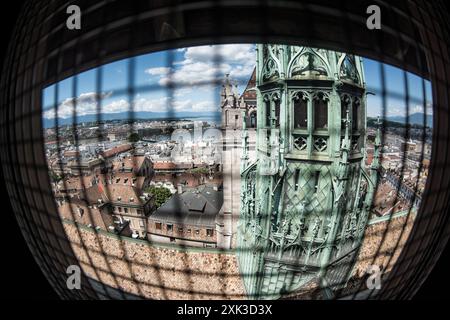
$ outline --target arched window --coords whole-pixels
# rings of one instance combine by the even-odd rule
[[[314,127],[316,130],[319,129],[327,129],[328,127],[328,103],[326,99],[325,100],[323,96],[320,96],[314,99]]]
[[[352,130],[354,131],[358,130],[359,114],[359,100],[355,99],[352,104]]]
[[[295,99],[294,97],[294,129],[306,129],[307,127],[307,123],[308,119],[307,114],[307,100],[305,100],[300,97],[296,97]]]
[[[279,127],[280,125],[280,99],[276,99],[275,102],[275,111],[276,123],[276,127]]]
[[[256,112],[254,111],[255,112],[251,112],[250,117],[250,127],[252,128],[256,128],[257,126],[257,121]]]
[[[265,122],[266,127],[270,127],[271,125],[271,107],[270,102],[269,100],[265,100],[264,105],[265,103],[265,110],[266,124]]]

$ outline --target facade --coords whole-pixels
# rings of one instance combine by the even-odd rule
[[[181,189],[152,214],[148,217],[148,238],[149,242],[169,243],[197,247],[222,247],[223,238],[222,231],[223,223],[221,215],[221,210],[223,203],[223,190],[214,187],[203,186],[196,188],[183,190]]]
[[[152,179],[154,173],[153,164],[151,160],[147,157],[143,155],[135,155],[133,156],[127,156],[117,160],[113,162],[113,171],[118,172],[131,173],[137,176],[144,176]]]
[[[146,193],[142,194],[140,192],[137,188],[125,185],[113,185],[108,186],[108,190],[112,211],[112,215],[116,224],[120,226],[127,224],[132,233],[132,237],[145,239],[147,235],[147,216],[155,209],[154,196]]]
[[[250,78],[244,91],[241,96],[240,101],[244,101],[246,108],[245,112],[246,116],[245,118],[246,124],[247,129],[257,128],[257,100],[256,77],[256,68],[255,68]]]
[[[375,144],[374,157],[369,172],[364,168],[366,125],[366,93],[361,59],[350,55],[319,49],[281,45],[258,45],[256,74],[257,90],[257,125],[256,162],[250,162],[248,155],[248,131],[244,124],[241,170],[241,211],[238,229],[238,262],[247,293],[252,298],[279,298],[296,291],[314,281],[324,290],[324,296],[331,298],[334,291],[344,285],[350,276],[365,229],[376,183],[379,164],[379,131]]]
[[[256,122],[256,68],[252,74],[243,93],[239,96],[237,92],[237,85],[232,83],[232,81],[229,77],[229,75],[226,76],[222,89],[220,97],[222,114],[222,128],[235,130],[238,129],[242,129],[244,120],[243,113],[246,117],[246,122],[247,128],[256,128]]]
[[[146,238],[147,220],[148,215],[153,212],[155,208],[153,195],[145,193],[145,189],[149,186],[154,173],[152,163],[150,159],[143,156],[131,156],[123,158],[119,161],[113,162],[110,172],[102,173],[96,173],[88,175],[76,177],[71,177],[63,181],[59,182],[57,191],[61,196],[60,202],[63,203],[66,197],[71,196],[71,201],[75,201],[74,197],[81,199],[93,208],[102,206],[102,215],[109,214],[111,221],[113,221],[113,227],[107,230],[122,234],[129,233],[131,237],[140,238]]]
[[[240,189],[240,165],[242,149],[242,136],[241,132],[245,125],[247,133],[247,144],[253,157],[256,139],[257,113],[257,107],[256,68],[255,68],[244,90],[240,96],[236,93],[236,88],[232,88],[231,81],[227,75],[221,93],[222,127],[222,144],[223,148],[221,152],[222,158],[221,163],[223,174],[224,203],[221,217],[224,239],[227,243],[224,247],[231,248],[236,248],[237,221],[239,220],[240,202],[240,192],[235,191]],[[231,103],[239,100],[239,104]]]
[[[130,230],[130,235],[136,238],[146,238],[146,225],[148,215],[155,209],[154,196],[150,194],[144,193],[136,187],[118,182],[115,180],[109,180],[105,184],[101,182],[86,189],[81,193],[80,198],[92,207],[103,208],[103,214],[109,214],[114,224],[114,228],[107,230],[121,233],[125,229]],[[75,201],[71,198],[70,202]]]
[[[63,219],[70,220],[80,224],[92,227],[98,230],[110,231],[114,231],[114,225],[112,217],[110,213],[108,205],[102,202],[91,204],[87,201],[75,198],[68,201],[64,201],[58,202],[58,211]]]

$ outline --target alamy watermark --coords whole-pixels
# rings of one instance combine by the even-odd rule
[[[367,288],[371,290],[377,290],[381,289],[381,276],[382,272],[380,267],[377,265],[371,265],[367,268],[366,273],[370,274],[370,275],[366,281]]]
[[[69,275],[66,281],[67,288],[70,290],[75,290],[73,289],[80,290],[81,288],[81,270],[79,266],[77,265],[71,265],[67,268],[66,273]]]
[[[374,30],[374,29],[378,30],[381,29],[381,10],[379,6],[377,5],[371,5],[367,7],[366,13],[371,15],[367,18],[366,23],[366,25],[369,30]]]
[[[66,25],[69,30],[80,30],[81,28],[81,10],[79,6],[75,5],[71,5],[67,7],[66,12],[66,13],[71,15],[66,19]]]

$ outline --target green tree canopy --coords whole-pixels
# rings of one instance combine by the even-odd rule
[[[139,141],[140,139],[139,135],[136,133],[131,133],[128,137],[128,141],[134,143]]]
[[[172,195],[169,189],[164,187],[160,187],[152,186],[148,188],[145,190],[155,196],[155,204],[157,208],[158,208],[168,200]]]

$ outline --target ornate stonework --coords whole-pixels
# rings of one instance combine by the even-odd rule
[[[246,155],[248,147],[246,126],[244,126],[241,202],[241,214],[238,229],[238,261],[248,296],[255,298],[278,298],[296,291],[315,280],[323,290],[325,297],[333,297],[333,291],[344,286],[351,274],[364,233],[377,179],[378,159],[374,160],[370,171],[364,167],[366,126],[366,96],[362,60],[358,57],[326,50],[282,45],[257,45],[256,85],[257,97],[257,161],[249,164]],[[242,121],[247,124],[248,120],[246,115]],[[378,148],[374,154],[378,158]]]
[[[243,111],[246,118],[246,122],[247,128],[256,128],[256,118],[257,120],[256,111],[256,80],[255,69],[243,93],[239,96],[237,92],[237,86],[227,75],[222,86],[221,95],[222,125],[222,129],[243,129]]]

